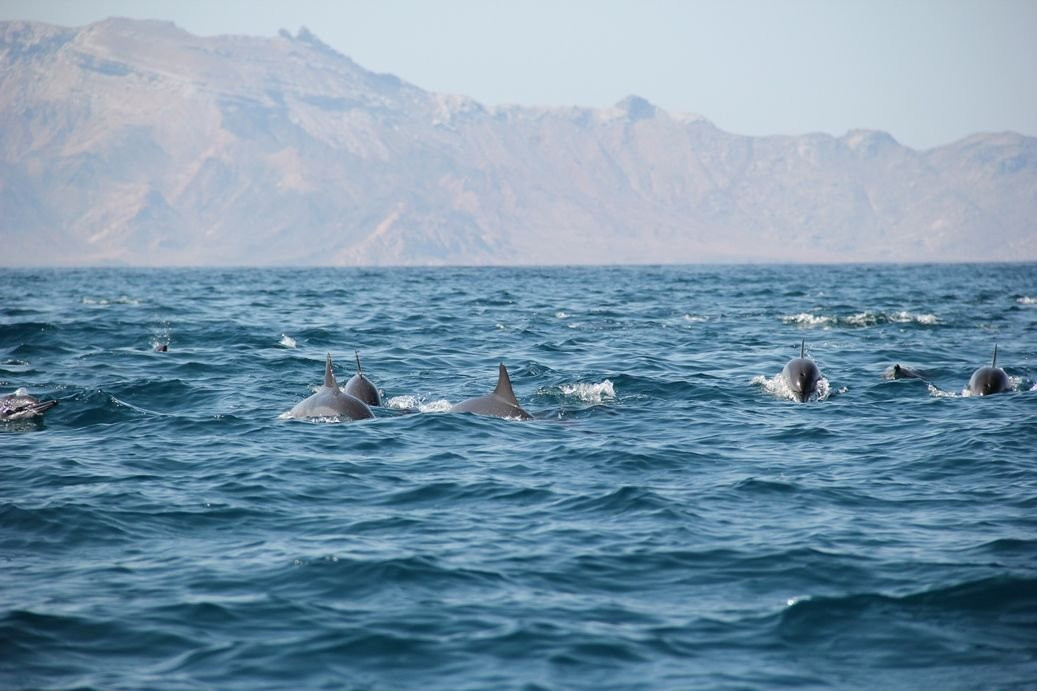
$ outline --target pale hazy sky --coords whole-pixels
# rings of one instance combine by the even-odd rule
[[[235,34],[274,36],[280,27],[295,32],[301,25],[369,70],[392,73],[426,90],[468,95],[485,104],[609,106],[629,94],[638,94],[668,111],[699,113],[730,132],[754,135],[823,132],[840,135],[853,128],[883,129],[908,146],[924,148],[947,143],[972,133],[1010,130],[1037,137],[1037,0],[511,0],[404,0],[252,2],[241,0],[0,0],[0,19],[33,19],[74,27],[112,16],[167,19],[198,35]]]

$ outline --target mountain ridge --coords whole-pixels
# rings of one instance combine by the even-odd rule
[[[0,22],[0,235],[9,249],[0,263],[7,265],[325,265],[566,264],[731,262],[994,261],[1037,259],[1037,234],[1031,229],[1037,206],[1037,140],[1013,133],[977,134],[928,151],[907,148],[883,131],[854,129],[839,137],[821,133],[751,138],[723,131],[701,115],[669,113],[633,94],[609,108],[485,106],[465,96],[427,92],[393,75],[371,73],[306,30],[267,38],[242,36],[197,37],[169,22],[112,19],[73,29],[29,22]]]

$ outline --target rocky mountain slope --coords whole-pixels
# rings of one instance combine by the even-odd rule
[[[917,152],[876,131],[759,138],[726,133],[702,117],[667,113],[632,95],[608,109],[488,107],[464,97],[430,93],[390,75],[370,73],[305,30],[270,38],[194,36],[168,23],[113,19],[77,29],[22,22],[0,23],[0,264],[262,265],[277,264],[556,264],[733,261],[894,261],[1037,260],[1037,140],[1011,133],[980,134],[940,148]]]

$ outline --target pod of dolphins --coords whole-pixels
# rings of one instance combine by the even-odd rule
[[[297,404],[287,413],[287,417],[300,418],[334,418],[356,420],[374,418],[371,406],[380,407],[382,403],[378,388],[363,374],[358,353],[356,353],[356,371],[343,388],[339,386],[333,372],[332,358],[329,352],[326,359],[324,381],[317,391]],[[464,412],[501,418],[527,420],[533,417],[521,407],[514,393],[508,372],[504,364],[499,364],[497,383],[493,391],[485,395],[467,399],[451,407],[450,412]],[[815,362],[805,355],[805,339],[801,344],[800,356],[786,363],[781,373],[782,379],[797,401],[804,402],[817,392],[818,383],[822,376]],[[20,388],[11,394],[0,396],[0,421],[14,421],[38,418],[58,404],[58,400],[40,401],[27,393],[26,389]],[[1011,383],[1005,371],[997,365],[997,345],[995,344],[992,365],[979,368],[972,374],[967,387],[971,395],[984,396],[1011,391]],[[911,378],[925,379],[924,374],[896,363],[887,373],[891,379]]]
[[[375,385],[363,374],[358,353],[356,357],[357,372],[341,389],[337,384],[333,371],[332,359],[329,352],[326,359],[324,383],[316,392],[293,407],[286,417],[299,418],[333,418],[357,420],[374,417],[370,406],[381,406],[381,398]],[[522,409],[513,391],[508,373],[504,365],[500,363],[498,381],[494,391],[486,395],[468,399],[452,406],[451,412],[466,412],[501,418],[532,419],[531,415]]]

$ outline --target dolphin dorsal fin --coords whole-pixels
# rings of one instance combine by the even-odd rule
[[[993,355],[993,358],[991,367],[992,367],[996,368],[997,352],[997,344],[995,343]]]
[[[805,356],[805,339],[801,339],[801,351],[800,358],[804,358]]]
[[[326,368],[324,380],[324,387],[338,388],[336,380],[333,373],[332,364],[332,359],[330,353],[327,353]]]
[[[513,390],[509,375],[503,363],[499,364],[499,378],[493,393],[498,396],[504,399],[513,405],[518,406],[518,402]]]
[[[362,371],[359,356],[358,350],[354,350],[355,354],[357,369],[357,373],[361,375],[363,374]]]

